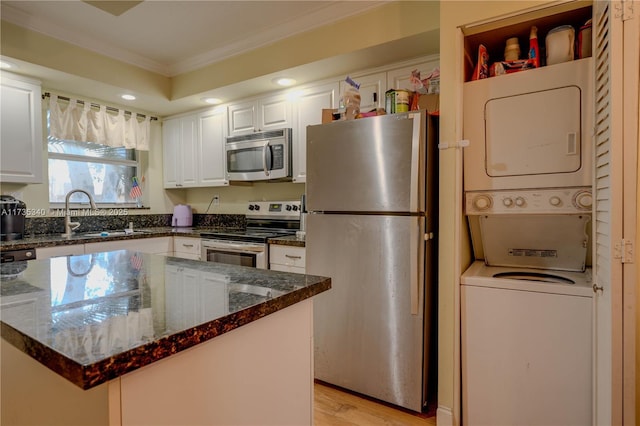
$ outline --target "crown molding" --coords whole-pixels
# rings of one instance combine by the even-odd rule
[[[55,24],[44,18],[29,15],[5,3],[2,4],[2,19],[19,26],[94,52],[105,56],[167,77],[171,77],[198,69],[276,42],[368,11],[394,1],[392,0],[371,1],[365,8],[361,5],[365,2],[353,1],[328,2],[327,6],[306,15],[302,18],[292,19],[284,24],[278,25],[261,32],[244,37],[223,47],[211,50],[172,64],[161,63],[131,51],[117,47],[105,41],[87,36]]]

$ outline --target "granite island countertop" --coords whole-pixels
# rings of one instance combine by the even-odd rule
[[[331,287],[329,278],[168,257],[125,250],[2,264],[0,304],[0,322],[2,338],[26,354],[83,389],[91,388],[204,342],[325,291]]]

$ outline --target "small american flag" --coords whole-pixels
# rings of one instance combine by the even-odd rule
[[[137,252],[130,257],[130,262],[132,267],[136,270],[140,270],[143,264],[143,258],[141,254]]]
[[[133,177],[132,180],[132,187],[129,194],[131,198],[138,198],[142,196],[142,191],[138,183],[137,177]]]

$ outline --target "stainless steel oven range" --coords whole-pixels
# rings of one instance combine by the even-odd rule
[[[279,236],[288,235],[294,235],[300,228],[300,201],[254,201],[249,203],[246,209],[246,230],[224,230],[202,233],[202,260],[208,261],[267,269],[269,264],[267,239]]]

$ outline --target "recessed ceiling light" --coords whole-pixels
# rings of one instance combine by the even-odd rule
[[[16,65],[10,62],[4,60],[0,60],[0,69],[13,69],[18,68]]]
[[[291,78],[284,77],[280,77],[273,80],[276,84],[287,87],[296,84],[296,80]]]
[[[217,105],[223,102],[222,101],[222,100],[218,98],[212,97],[204,97],[200,99],[208,104]]]
[[[126,100],[134,100],[137,98],[133,95],[129,94],[125,94],[121,95],[122,98]]]

